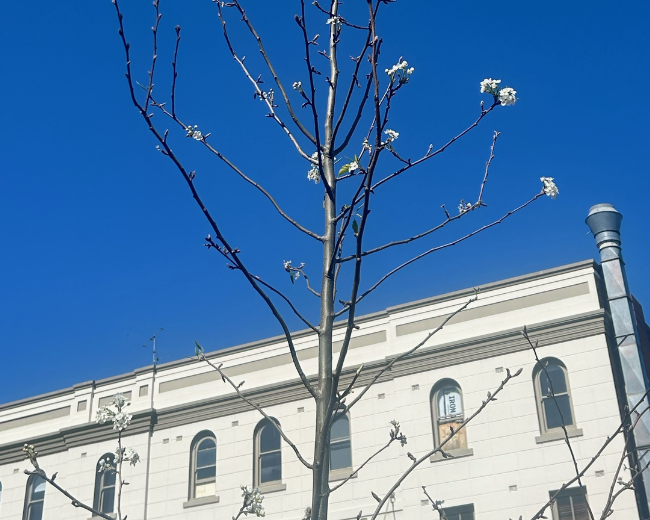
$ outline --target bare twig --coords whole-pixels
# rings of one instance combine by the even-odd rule
[[[221,2],[216,2],[225,40],[229,50],[234,59],[240,66],[248,79],[254,87],[256,96],[265,102],[270,112],[270,117],[275,120],[289,138],[300,155],[309,161],[311,161],[310,155],[304,152],[297,140],[293,135],[291,131],[276,113],[272,97],[261,89],[257,80],[253,77],[244,63],[243,59],[239,58],[230,40],[226,26],[226,22],[222,10]],[[290,114],[303,133],[314,143],[314,139],[299,121],[290,108]],[[291,108],[287,97],[273,70],[271,70],[281,90],[283,96],[288,107]],[[250,23],[238,3],[234,3],[241,12],[247,25],[251,28]],[[255,32],[262,54],[267,58],[262,46],[261,41]],[[270,62],[266,61],[270,68],[271,68]]]
[[[441,453],[445,456],[443,448],[448,442],[472,421],[475,417],[481,413],[490,402],[495,400],[496,396],[502,391],[505,386],[512,378],[517,377],[522,373],[521,367],[515,374],[511,374],[509,369],[506,369],[506,377],[495,391],[490,396],[487,400],[482,402],[481,406],[466,420],[458,428],[454,430],[441,442],[439,446],[431,450],[421,457],[417,458],[412,455],[409,457],[412,462],[411,466],[407,469],[387,492],[384,497],[378,500],[378,504],[370,520],[375,520],[379,514],[383,506],[390,497],[416,467],[436,453]]]
[[[522,334],[530,346],[532,350],[537,363],[541,368],[547,378],[552,399],[560,416],[561,426],[564,435],[564,439],[570,454],[578,480],[578,484],[582,486],[578,464],[572,447],[570,441],[569,435],[565,423],[565,419],[563,415],[558,401],[557,400],[553,386],[552,380],[545,365],[541,361],[537,352],[538,342],[533,343],[528,334],[526,326],[525,325]],[[587,507],[591,520],[594,520],[594,516],[590,506],[587,503]]]
[[[171,113],[174,118],[176,117],[175,106],[175,94],[176,80],[178,75],[177,70],[177,61],[179,46],[181,38],[181,28],[178,24],[175,28],[176,36],[176,40],[174,54],[172,64],[173,75],[171,91]]]
[[[499,219],[481,227],[455,240],[439,246],[434,247],[414,257],[398,266],[385,275],[371,287],[359,296],[357,303],[373,291],[387,279],[402,269],[420,259],[436,251],[453,246],[468,239],[477,234],[501,223],[510,216],[525,208],[533,202],[544,195],[543,190],[525,203],[507,213]],[[347,311],[349,303],[346,303],[346,305],[342,310],[337,312],[337,316],[342,314]]]
[[[240,390],[243,382],[237,385],[221,370],[222,364],[216,365],[209,360],[203,353],[201,348],[201,351],[198,355],[198,359],[205,362],[220,374],[224,383],[228,383],[236,393],[239,398],[255,409],[266,419],[273,424],[279,433],[285,441],[291,447],[302,464],[309,469],[313,469],[313,466],[302,457],[297,447],[287,436],[279,425],[259,406],[246,397]]]
[[[265,302],[280,325],[287,340],[294,365],[303,384],[313,397],[316,397],[316,392],[308,380],[299,362],[289,329],[284,319],[270,299],[250,273],[239,256],[239,251],[231,246],[201,198],[193,183],[193,179],[169,146],[165,137],[161,135],[153,124],[150,117],[137,100],[135,94],[131,72],[130,47],[126,40],[123,25],[123,16],[119,9],[118,0],[112,0],[115,6],[120,26],[119,32],[124,46],[127,71],[126,75],[132,102],[143,117],[150,131],[158,141],[161,151],[171,159],[183,177],[191,192],[193,197],[212,228],[218,241],[222,244],[234,263],[254,289]]]
[[[106,520],[115,520],[114,517],[93,508],[80,501],[54,481],[58,473],[53,473],[52,477],[48,477],[46,473],[39,465],[37,458],[38,453],[35,449],[33,445],[24,444],[23,450],[34,468],[34,471],[24,470],[25,475],[37,475],[48,483],[69,499],[70,499],[73,506],[84,509],[92,513],[93,517],[97,516],[105,519]]]
[[[483,191],[488,179],[489,170],[491,163],[494,158],[494,151],[497,139],[501,132],[495,131],[493,137],[492,144],[490,150],[490,156],[486,164],[485,172],[483,180],[480,188],[479,195],[477,201],[480,204],[482,201]]]
[[[422,486],[423,491],[426,496],[430,502],[434,510],[438,512],[441,520],[448,520],[442,504],[443,501],[439,501],[433,500],[427,491],[426,486]]]
[[[273,66],[269,56],[265,49],[261,38],[255,29],[238,1],[239,0],[232,0],[232,5],[240,12],[242,19],[257,42],[259,49],[267,66],[273,77],[276,84],[279,89],[291,118],[304,135],[314,144],[316,144],[316,139],[304,126],[300,121],[294,111],[284,87]]]
[[[472,303],[478,299],[478,293],[444,319],[444,321],[434,330],[427,334],[425,338],[409,350],[397,356],[391,360],[391,362],[381,369],[364,388],[360,393],[350,404],[345,407],[345,411],[350,410],[364,395],[376,381],[380,378],[382,374],[391,369],[394,364],[412,354],[421,347],[432,337],[444,327],[449,321],[468,307]]]

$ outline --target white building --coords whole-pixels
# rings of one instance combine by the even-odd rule
[[[449,460],[436,456],[418,467],[398,490],[380,518],[397,520],[438,519],[422,492],[423,484],[434,499],[443,499],[449,520],[530,518],[575,472],[556,411],[559,404],[579,467],[584,467],[621,423],[623,405],[633,393],[628,371],[644,370],[638,342],[635,346],[640,369],[619,353],[619,332],[609,310],[615,308],[604,258],[604,267],[590,260],[484,285],[479,300],[459,315],[411,357],[397,363],[350,412],[349,422],[334,425],[332,482],[347,475],[388,440],[391,420],[398,419],[409,441],[405,447],[394,444],[330,497],[331,520],[353,519],[361,509],[367,519],[377,506],[370,491],[382,495],[410,464],[406,451],[422,456],[439,442],[439,431],[468,418],[511,371],[522,370],[453,443]],[[258,485],[265,494],[264,505],[268,519],[299,520],[310,503],[311,473],[298,461],[292,449],[252,410],[202,361],[182,360],[158,366],[154,375],[152,367],[0,406],[0,520],[85,520],[90,516],[48,485],[29,480],[22,470],[30,468],[21,449],[25,442],[36,445],[41,466],[80,501],[113,509],[111,480],[97,472],[98,461],[115,450],[116,436],[109,425],[97,425],[93,420],[97,410],[119,391],[131,397],[133,420],[124,442],[139,451],[144,462],[128,469],[122,509],[131,520],[195,520],[232,518],[241,504],[239,484]],[[284,338],[276,337],[208,354],[237,382],[245,379],[246,394],[278,422],[304,455],[312,453],[315,405],[297,378]],[[391,358],[411,348],[474,293],[464,290],[390,308],[361,318],[348,355],[348,378],[364,362],[360,386]],[[597,514],[603,509],[624,445],[622,436],[613,440],[583,477],[582,486],[572,485],[552,513],[555,520],[586,520],[585,499]],[[647,501],[643,484],[635,491],[624,491],[614,504],[613,520],[646,520]],[[316,338],[310,330],[293,335],[306,374],[316,374]],[[545,398],[547,381],[521,331],[524,326],[539,344],[538,355],[549,362],[546,370],[553,382],[556,402]]]

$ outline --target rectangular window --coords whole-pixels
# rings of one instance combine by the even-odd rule
[[[575,488],[568,488],[564,490],[559,494],[553,507],[553,520],[589,520],[589,515],[586,496],[586,487],[577,487]],[[549,496],[553,496],[558,492],[552,491]]]
[[[466,504],[461,506],[449,507],[445,507],[444,510],[448,520],[474,520],[474,508],[473,504]]]

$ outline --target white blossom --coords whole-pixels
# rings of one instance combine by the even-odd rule
[[[96,423],[100,424],[104,424],[112,418],[113,414],[106,406],[103,406],[97,410],[95,419]]]
[[[249,490],[248,486],[241,486],[242,494],[244,501],[242,508],[246,515],[253,514],[259,517],[265,517],[265,511],[262,504],[264,497],[258,488],[253,488]]]
[[[398,139],[399,135],[399,133],[393,130],[389,129],[388,129],[384,132],[387,136],[386,141],[382,144],[386,145]]]
[[[372,152],[372,147],[369,143],[367,138],[364,138],[362,145],[362,148],[365,150],[369,150],[367,151]]]
[[[127,402],[128,401],[126,397],[121,393],[116,393],[118,394],[115,394],[110,402],[110,405],[114,406],[119,409],[118,410],[122,408]]]
[[[338,32],[341,30],[341,26],[342,26],[341,22],[341,18],[339,16],[336,16],[329,18],[326,23],[329,25],[333,25],[335,27],[335,31]]]
[[[499,88],[498,84],[501,83],[501,80],[496,80],[491,78],[487,78],[480,82],[480,93],[489,93],[497,96]]]
[[[359,164],[357,161],[353,160],[352,162],[348,163],[349,169],[348,167],[348,172],[351,173],[359,169]]]
[[[317,184],[320,182],[321,178],[319,165],[313,163],[308,173],[308,180],[313,181]],[[314,152],[311,157],[314,160],[318,160],[318,152]]]
[[[132,419],[132,415],[121,411],[113,415],[112,419],[113,423],[113,429],[117,431],[122,431],[126,429],[129,425]]]
[[[397,79],[399,83],[406,83],[409,81],[409,77],[414,71],[414,67],[408,67],[408,61],[400,59],[397,64],[389,69],[385,69],[386,74],[390,77],[391,83]]]
[[[293,83],[293,89],[298,91],[298,92],[302,94],[304,92],[303,89],[301,81],[297,81]]]
[[[291,269],[292,265],[292,261],[290,259],[289,261],[283,260],[283,263],[285,271],[289,272]]]
[[[195,124],[193,128],[190,124],[186,129],[187,135],[186,133],[186,137],[191,137],[195,139],[196,140],[201,141],[203,138],[202,132],[198,130],[198,126],[196,125]]]
[[[551,177],[541,177],[540,179],[543,183],[543,190],[545,194],[553,199],[559,194],[559,190],[554,182],[554,179]]]
[[[516,92],[513,88],[505,87],[499,91],[499,100],[501,104],[505,106],[508,105],[514,105],[517,100],[516,96]]]
[[[99,463],[98,464],[98,473],[102,473],[106,471],[113,470],[115,469],[110,460],[111,459],[105,458],[107,459],[100,459]]]
[[[472,204],[468,202],[466,203],[462,198],[458,207],[460,215],[472,209]]]

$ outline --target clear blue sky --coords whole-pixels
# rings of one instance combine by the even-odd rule
[[[0,86],[3,125],[0,130],[0,403],[126,372],[150,363],[150,351],[140,346],[161,326],[159,353],[162,362],[192,354],[194,338],[212,350],[281,333],[277,323],[238,275],[225,268],[224,261],[201,245],[208,228],[172,163],[155,151],[155,143],[129,101],[115,13],[109,0],[2,2],[0,42],[3,77]],[[597,256],[597,249],[583,221],[591,204],[611,201],[623,214],[624,251],[632,290],[650,312],[650,281],[647,276],[650,173],[648,2],[574,2],[554,1],[509,5],[490,2],[399,2],[385,7],[379,26],[383,37],[382,68],[391,66],[402,54],[417,70],[395,104],[390,125],[401,134],[396,149],[413,158],[467,126],[479,112],[479,81],[486,77],[500,78],[519,92],[517,106],[499,108],[466,139],[378,195],[368,240],[372,246],[428,228],[442,219],[441,203],[455,209],[460,198],[475,199],[494,129],[502,132],[485,197],[489,206],[419,245],[368,261],[362,283],[367,284],[407,256],[495,219],[540,190],[539,176],[555,176],[561,194],[556,201],[545,197],[521,214],[472,241],[432,256],[388,283],[363,305],[362,312]],[[214,134],[211,142],[274,192],[289,212],[319,231],[322,190],[305,180],[308,167],[268,118],[224,46],[213,3],[163,0],[156,93],[167,98],[175,24],[183,26],[177,108],[186,121]],[[282,259],[306,262],[309,275],[318,280],[319,251],[274,215],[268,204],[207,155],[199,144],[175,133],[172,140],[227,232],[255,272],[285,289],[312,319],[317,317],[316,300],[299,284],[291,286],[282,268]],[[293,17],[300,4],[290,1],[245,3],[286,83],[305,79],[299,36]],[[136,79],[145,82],[151,53],[152,2],[122,0]],[[236,45],[271,86],[251,40],[231,16]],[[311,15],[311,33],[326,33],[324,18]],[[348,1],[350,17],[363,22],[355,1]],[[358,53],[357,42],[342,55]]]

